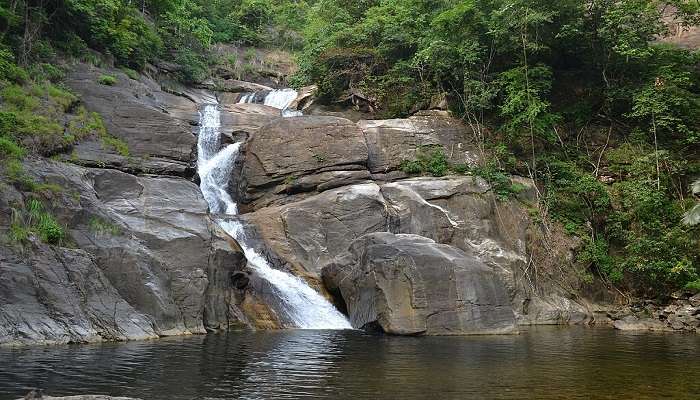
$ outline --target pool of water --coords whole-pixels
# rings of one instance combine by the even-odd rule
[[[288,399],[311,398],[360,399],[700,399],[700,335],[627,333],[607,329],[541,327],[513,336],[431,337],[400,337],[374,336],[355,331],[288,331],[244,332],[138,342],[17,348],[0,348],[0,399],[14,399],[27,393],[29,387],[41,387],[50,395],[97,394],[121,395],[149,399]]]

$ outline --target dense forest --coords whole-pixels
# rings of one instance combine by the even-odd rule
[[[379,118],[405,116],[442,101],[471,128],[485,160],[478,166],[450,165],[439,151],[405,163],[404,170],[416,174],[476,174],[489,180],[500,196],[510,196],[520,189],[507,178],[511,173],[531,177],[537,183],[539,204],[530,211],[541,224],[560,223],[568,233],[582,239],[577,261],[586,266],[586,280],[599,279],[642,296],[664,296],[677,289],[700,291],[700,210],[695,195],[700,192],[700,67],[700,53],[662,41],[673,30],[700,24],[700,3],[693,0],[593,0],[587,1],[493,0],[1,0],[0,5],[0,162],[7,181],[37,191],[52,190],[27,180],[18,161],[32,152],[52,156],[89,134],[101,135],[105,142],[128,153],[120,141],[109,136],[98,117],[77,106],[76,97],[60,85],[67,59],[101,64],[106,59],[133,75],[163,60],[180,65],[178,76],[185,84],[205,80],[216,61],[210,48],[216,43],[282,48],[296,55],[299,70],[290,79],[290,86],[317,85],[319,99],[332,105],[352,93],[360,95]],[[60,240],[62,228],[37,206],[27,212],[36,216],[35,228],[47,242]],[[18,227],[11,232],[19,242],[26,233]]]

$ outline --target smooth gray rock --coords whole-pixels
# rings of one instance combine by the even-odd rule
[[[613,322],[613,327],[618,330],[629,331],[666,331],[673,330],[666,327],[665,324],[657,320],[647,319],[641,319],[633,315],[629,315],[621,319]]]
[[[571,297],[579,285],[578,277],[569,248],[536,250],[546,253],[550,264],[540,266],[536,282],[528,268],[528,256],[537,246],[527,209],[519,202],[528,200],[528,190],[523,191],[522,200],[498,201],[486,182],[477,177],[461,176],[437,178],[416,178],[381,184],[371,182],[340,187],[297,201],[273,207],[264,207],[243,217],[256,226],[261,238],[269,249],[300,275],[309,275],[308,280],[317,279],[320,273],[319,266],[329,262],[348,248],[354,240],[369,233],[384,232],[420,235],[442,244],[448,244],[482,261],[497,273],[506,286],[520,324],[562,324],[587,322],[592,315],[586,302]],[[570,291],[564,290],[565,284],[572,286]]]
[[[35,247],[31,254],[21,256],[4,248],[0,255],[0,344],[11,345],[34,343],[62,343],[109,340],[142,339],[158,337],[156,331],[152,328],[149,316],[137,310],[121,297],[116,289],[87,252],[77,249],[54,248],[34,242]]]
[[[361,131],[351,121],[340,118],[301,116],[303,117],[282,118],[274,120],[254,133],[244,148],[245,157],[238,185],[238,195],[243,211],[271,205],[284,203],[300,199],[294,194],[305,193],[324,185],[334,186],[357,182],[368,177],[366,172],[367,148]],[[295,182],[303,179],[307,186],[295,186]],[[336,171],[362,171],[354,175]]]
[[[245,220],[257,227],[260,237],[270,249],[292,267],[299,274],[310,274],[314,277],[320,277],[320,267],[348,248],[352,241],[366,234],[388,230],[389,211],[381,194],[379,186],[373,183],[367,183],[330,190],[304,200],[280,206],[263,208],[253,213],[244,215]]]
[[[165,177],[138,177],[115,170],[91,169],[52,161],[28,160],[24,168],[43,181],[59,185],[64,191],[55,194],[51,202],[51,210],[61,224],[67,227],[67,243],[79,248],[74,250],[35,242],[20,254],[10,246],[2,246],[3,253],[13,255],[2,259],[0,294],[0,318],[8,329],[0,334],[0,343],[71,342],[136,339],[177,334],[202,333],[207,329],[221,329],[240,323],[231,276],[235,270],[245,267],[244,257],[226,235],[216,229],[209,217],[207,206],[196,185],[181,178]],[[7,227],[8,219],[1,219],[0,230]]]
[[[242,141],[255,132],[261,127],[268,124],[273,120],[281,117],[281,111],[273,107],[267,106],[260,104],[244,103],[242,104],[225,104],[220,107],[221,111],[221,132],[225,140],[232,142]]]
[[[454,164],[461,164],[474,165],[480,158],[472,131],[460,121],[454,118],[450,117],[448,113],[439,111],[423,111],[405,119],[373,120],[360,120],[357,124],[362,130],[366,138],[369,154],[368,167],[372,173],[385,173],[398,170],[402,162],[415,160],[417,153],[421,147],[438,147],[442,149],[450,162]]]
[[[353,327],[360,328],[377,324],[385,333],[403,335],[452,335],[513,333],[517,331],[514,316],[505,287],[494,272],[478,259],[448,245],[442,245],[422,236],[382,232],[366,235],[354,241],[346,254],[341,255],[323,269],[323,279],[330,290],[339,292],[347,308]]]
[[[121,71],[112,69],[102,69],[85,64],[76,64],[71,67],[65,83],[74,93],[78,94],[88,110],[99,113],[105,122],[108,134],[124,141],[129,147],[129,157],[123,157],[108,146],[104,146],[100,138],[95,137],[84,140],[76,145],[72,160],[88,166],[107,166],[127,171],[177,175],[186,175],[194,172],[190,167],[196,153],[196,126],[199,118],[197,104],[187,96],[172,94],[162,90],[156,82],[144,76],[136,80],[131,79]],[[105,74],[113,75],[118,79],[113,86],[98,84],[99,77]]]

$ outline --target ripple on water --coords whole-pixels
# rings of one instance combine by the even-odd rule
[[[700,342],[698,335],[628,334],[606,329],[567,328],[538,328],[516,336],[437,337],[397,337],[373,336],[354,331],[319,331],[297,330],[273,332],[246,332],[130,343],[0,349],[0,399],[14,398],[37,386],[57,395],[100,393],[155,399],[288,399],[311,398],[358,399],[390,398],[413,399],[521,399],[526,398],[549,399],[700,399],[700,363],[697,358]]]

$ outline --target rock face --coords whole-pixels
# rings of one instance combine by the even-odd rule
[[[0,272],[0,321],[0,343],[19,343],[38,342],[55,343],[134,339],[189,333],[201,333],[208,329],[221,329],[240,322],[231,276],[246,265],[243,256],[210,221],[206,204],[195,184],[179,178],[139,177],[115,170],[91,169],[50,161],[28,161],[24,168],[43,181],[58,185],[64,189],[54,195],[52,212],[69,230],[69,240],[76,249],[34,243],[25,247],[23,256],[10,247],[3,249]],[[2,192],[7,204],[22,209],[22,196],[17,193],[7,196]],[[9,226],[4,216],[0,226]]]
[[[125,142],[129,149],[129,156],[121,155],[108,146],[104,146],[100,138],[93,138],[77,144],[71,157],[73,161],[78,161],[87,166],[108,166],[127,171],[144,172],[175,175],[185,175],[194,173],[191,162],[196,151],[195,126],[198,120],[197,105],[192,99],[163,91],[157,83],[144,75],[137,80],[132,79],[120,71],[100,69],[86,64],[78,64],[71,67],[71,71],[67,78],[66,85],[74,92],[79,95],[89,111],[97,112],[102,116],[109,134]],[[106,74],[117,77],[115,85],[105,85],[98,83],[99,77]]]
[[[349,317],[354,327],[360,328],[377,324],[385,333],[405,335],[427,334],[434,335],[495,334],[512,333],[516,331],[514,315],[505,288],[493,271],[474,256],[470,256],[451,246],[439,244],[422,236],[401,234],[397,235],[384,232],[366,235],[353,242],[347,252],[323,268],[323,279],[329,289],[339,291],[347,307]]]
[[[368,162],[368,168],[374,174],[385,174],[399,169],[402,162],[413,160],[421,147],[440,147],[448,157],[449,161],[455,164],[475,165],[479,158],[474,141],[473,133],[461,122],[449,116],[446,112],[436,111],[424,111],[405,119],[375,120],[362,120],[357,123],[362,130],[366,138],[369,155]]]
[[[539,274],[552,273],[552,281],[528,275],[528,254],[534,247],[530,219],[521,201],[528,202],[528,189],[521,194],[522,200],[498,201],[483,180],[473,177],[456,177],[430,178],[426,177],[379,184],[372,182],[340,187],[294,202],[272,207],[266,207],[245,215],[245,220],[256,226],[261,238],[269,249],[283,260],[282,265],[313,282],[318,280],[323,265],[333,262],[357,241],[361,241],[364,236],[380,232],[419,235],[478,259],[492,269],[500,281],[504,283],[519,324],[553,324],[586,322],[591,314],[586,304],[572,299],[572,293],[561,288],[561,282],[566,279],[576,280],[577,273],[567,263],[565,258],[553,261],[556,266],[542,269]]]
[[[4,252],[0,257],[0,323],[0,344],[49,343],[153,338],[157,336],[147,315],[139,312],[120,296],[116,289],[101,271],[87,252],[76,249],[54,249],[37,244],[36,250],[30,257],[22,257]]]
[[[221,134],[231,142],[243,141],[250,135],[261,127],[268,124],[273,120],[281,117],[281,110],[260,104],[248,103],[237,104],[229,104],[221,106]]]
[[[242,219],[260,253],[273,266],[296,274],[346,308],[355,327],[377,328],[392,334],[437,335],[515,332],[516,324],[552,324],[585,322],[591,313],[579,294],[580,282],[572,261],[573,244],[561,238],[558,244],[541,240],[542,230],[533,224],[528,212],[534,201],[532,182],[515,177],[525,190],[508,200],[499,200],[485,180],[470,176],[409,178],[400,168],[403,161],[415,159],[423,149],[441,148],[453,164],[472,164],[479,158],[469,129],[443,111],[422,112],[406,119],[351,121],[342,117],[320,116],[281,118],[279,110],[259,104],[235,104],[235,96],[220,93],[223,144],[243,141],[229,190],[238,203]],[[69,74],[68,85],[81,96],[87,107],[103,116],[109,134],[129,144],[128,158],[105,147],[97,136],[80,142],[66,164],[42,159],[27,159],[25,168],[37,181],[56,185],[62,189],[45,195],[44,203],[67,231],[67,240],[53,247],[33,239],[22,248],[0,241],[0,344],[57,343],[136,339],[205,332],[243,325],[260,329],[281,328],[285,320],[274,312],[275,295],[269,284],[250,268],[240,247],[214,223],[197,185],[186,178],[195,175],[198,105],[214,101],[215,95],[198,89],[163,88],[145,75],[134,81],[120,72],[79,65]],[[32,195],[7,184],[0,191],[0,239]],[[98,76],[107,72],[117,76],[116,85],[99,85]]]
[[[272,88],[270,87],[250,82],[233,79],[211,79],[200,84],[200,87],[208,90],[225,92],[238,93],[247,93],[268,90],[272,90]]]
[[[320,191],[352,183],[369,178],[369,174],[365,167],[367,156],[367,149],[362,132],[349,120],[332,117],[293,117],[273,120],[270,124],[261,127],[245,146],[243,170],[238,183],[239,198],[245,209],[257,208],[268,205],[285,203],[299,198],[294,194],[316,190]]]

